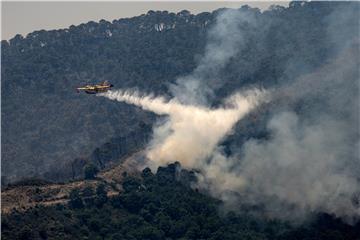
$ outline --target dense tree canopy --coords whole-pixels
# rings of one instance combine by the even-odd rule
[[[301,225],[279,220],[268,220],[244,213],[239,214],[230,211],[220,212],[222,203],[215,199],[191,189],[190,186],[193,173],[182,169],[179,164],[172,164],[167,167],[162,167],[155,176],[149,169],[144,169],[142,179],[127,177],[123,185],[125,191],[117,196],[107,199],[105,185],[99,185],[95,194],[86,190],[80,191],[74,190],[71,194],[68,206],[59,205],[46,207],[42,206],[37,206],[23,213],[15,211],[8,215],[2,216],[2,239],[155,239],[210,239],[214,240],[233,239],[259,240],[268,239],[319,239],[330,240],[344,239],[355,240],[360,236],[359,225],[351,226],[329,215],[319,214],[309,221]],[[183,176],[188,175],[189,182],[179,182],[179,170]]]
[[[2,156],[2,174],[4,182],[14,181],[26,176],[44,177],[50,180],[64,180],[83,175],[81,170],[85,163],[90,161],[102,168],[131,152],[143,147],[151,134],[151,127],[155,119],[153,115],[133,107],[108,101],[104,99],[77,94],[73,89],[79,85],[107,80],[114,84],[116,88],[131,89],[135,88],[146,93],[169,95],[169,83],[173,83],[178,77],[188,75],[195,67],[204,51],[208,39],[207,34],[216,21],[216,16],[224,10],[220,9],[210,13],[191,14],[187,10],[176,14],[165,11],[152,11],[137,17],[109,21],[91,22],[58,30],[33,32],[24,37],[19,34],[8,41],[2,41]],[[221,88],[217,89],[215,103],[239,88],[254,84],[265,86],[271,86],[281,81],[290,81],[297,76],[309,72],[325,62],[339,49],[338,43],[343,41],[331,41],[335,37],[339,40],[351,34],[355,36],[358,32],[357,19],[349,19],[346,29],[335,26],[335,34],[329,36],[330,20],[335,10],[352,4],[355,9],[359,5],[355,3],[295,2],[288,8],[274,7],[264,12],[245,6],[238,11],[251,12],[259,22],[256,31],[244,29],[243,35],[245,47],[227,64],[219,76],[222,83]],[[231,141],[241,142],[244,138],[263,134],[260,126],[247,126],[247,132],[235,135]],[[85,158],[85,162],[73,160]]]
[[[187,11],[176,13],[152,11],[137,17],[109,21],[91,22],[59,30],[45,31],[36,31],[25,36],[17,35],[9,41],[2,41],[2,102],[2,179],[5,183],[32,176],[12,186],[19,187],[30,185],[47,186],[47,180],[64,181],[80,178],[94,179],[99,170],[112,166],[145,146],[152,135],[152,126],[157,120],[156,116],[133,106],[75,93],[74,88],[79,85],[107,80],[118,88],[129,89],[171,97],[170,85],[180,77],[188,75],[195,69],[205,51],[209,32],[216,21],[216,17],[225,9],[220,9],[213,12],[194,15]],[[68,203],[47,206],[39,204],[23,212],[14,209],[10,214],[2,214],[2,239],[220,239],[312,239],[360,239],[359,223],[348,224],[332,215],[318,212],[305,222],[297,223],[265,217],[260,205],[250,209],[230,209],[221,201],[194,187],[197,172],[183,169],[177,162],[160,168],[154,174],[148,167],[142,171],[141,176],[123,175],[122,190],[118,195],[111,195],[112,186],[104,181],[95,188],[89,187],[71,190]],[[336,10],[348,7],[359,10],[360,4],[355,2],[291,2],[288,8],[274,6],[264,12],[245,6],[238,10],[253,14],[259,23],[256,29],[244,28],[241,51],[234,55],[219,73],[219,84],[210,105],[216,106],[226,96],[241,88],[252,86],[272,87],[289,82],[298,77],[310,73],[334,58],[345,42],[345,37],[358,37],[359,17],[351,14],[346,20],[346,29],[336,25]],[[269,114],[266,109],[259,108],[260,114],[250,114],[237,124],[232,135],[222,140],[220,148],[229,155],[250,138],[263,140],[269,137],[264,123]],[[294,112],[308,107],[321,108],[320,104],[316,106],[317,95],[305,103],[295,103]]]

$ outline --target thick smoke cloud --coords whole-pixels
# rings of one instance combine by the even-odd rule
[[[254,13],[246,12],[240,12],[237,10],[230,9],[220,12],[217,18],[215,25],[208,31],[208,40],[203,57],[199,61],[198,65],[192,74],[177,79],[176,84],[170,87],[172,93],[180,102],[188,104],[209,105],[209,101],[214,97],[214,91],[221,86],[221,80],[219,73],[230,60],[234,56],[239,53],[241,49],[245,47],[245,35],[242,31],[246,30],[247,34],[252,30],[256,28],[257,22]]]
[[[318,212],[326,212],[342,218],[350,222],[360,217],[360,187],[359,178],[360,174],[359,143],[360,130],[359,109],[360,98],[359,91],[360,80],[358,67],[360,63],[359,39],[341,37],[342,42],[337,42],[338,37],[334,31],[334,23],[343,32],[356,11],[348,8],[341,8],[326,19],[335,22],[329,24],[329,41],[336,41],[334,50],[335,57],[313,72],[287,82],[278,84],[272,91],[272,101],[267,128],[271,136],[267,139],[254,139],[247,141],[235,155],[226,157],[218,150],[199,177],[201,185],[210,191],[213,195],[222,199],[231,207],[242,205],[253,206],[262,206],[262,213],[270,217],[278,217],[295,220],[304,219],[309,213]]]
[[[266,91],[255,90],[243,91],[225,100],[223,107],[214,109],[210,107],[214,92],[221,84],[219,74],[229,61],[245,47],[242,27],[255,28],[259,26],[256,19],[253,15],[239,11],[228,10],[221,13],[209,34],[209,42],[203,57],[192,74],[178,79],[176,84],[171,87],[174,98],[170,100],[120,91],[104,93],[102,96],[136,105],[160,115],[167,115],[166,119],[154,127],[154,136],[148,147],[147,155],[153,168],[170,162],[179,161],[183,167],[199,169],[198,186],[208,191],[214,196],[224,200],[226,205],[235,208],[246,206],[262,206],[262,213],[270,217],[278,217],[290,219],[304,219],[309,213],[326,212],[350,221],[360,216],[359,199],[360,184],[359,133],[359,73],[357,69],[359,65],[359,41],[341,36],[342,43],[335,44],[334,58],[309,74],[281,83]],[[219,143],[232,132],[233,126],[261,103],[265,103],[264,108],[268,108],[269,116],[266,124],[269,135],[266,139],[250,139],[230,156],[225,155]],[[350,9],[340,9],[326,19],[337,24],[329,24],[329,41],[339,41],[335,31],[341,26],[346,27],[350,16],[355,13]]]
[[[267,125],[271,138],[266,141],[250,140],[244,145],[240,165],[240,169],[238,173],[246,183],[246,188],[249,192],[246,198],[254,203],[266,205],[268,214],[279,215],[279,206],[283,207],[280,213],[284,215],[284,206],[279,203],[291,205],[291,211],[286,212],[289,216],[304,217],[308,212],[324,211],[350,220],[360,216],[360,210],[358,202],[360,186],[358,177],[360,173],[359,154],[359,76],[357,68],[359,64],[359,46],[357,42],[349,49],[345,50],[331,63],[324,66],[313,73],[296,80],[292,85],[282,88],[280,92],[286,91],[288,95],[286,108],[273,115]],[[301,101],[305,109],[297,112],[290,109],[289,103],[293,103]],[[269,200],[273,196],[277,200]]]

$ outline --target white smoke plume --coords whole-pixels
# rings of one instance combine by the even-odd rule
[[[296,218],[303,218],[310,212],[316,212],[323,211],[351,221],[360,217],[360,184],[359,180],[360,172],[360,156],[359,151],[360,141],[360,99],[359,92],[360,82],[358,68],[360,63],[359,54],[360,45],[357,41],[352,47],[344,50],[337,58],[310,74],[294,80],[292,84],[278,89],[278,94],[287,93],[285,108],[275,108],[273,116],[268,122],[267,127],[271,135],[270,139],[263,141],[253,139],[245,143],[239,156],[239,167],[236,171],[246,183],[246,200],[254,204],[264,204],[269,215]],[[295,112],[289,105],[302,100],[303,111]]]
[[[232,9],[225,9],[217,17],[214,26],[209,29],[207,43],[203,56],[199,61],[198,65],[191,74],[177,79],[176,84],[169,86],[172,93],[180,102],[188,104],[209,105],[209,99],[213,99],[214,91],[221,86],[221,82],[219,74],[232,57],[236,56],[246,45],[244,30],[246,28],[247,34],[257,27],[257,22],[254,13]]]
[[[153,141],[150,143],[147,156],[153,169],[159,166],[172,162],[179,161],[184,167],[202,169],[207,159],[211,157],[217,145],[226,135],[230,133],[233,126],[243,117],[260,103],[266,100],[267,96],[266,91],[255,90],[247,91],[242,94],[238,93],[225,100],[224,107],[213,109],[205,107],[181,104],[177,99],[172,99],[168,101],[160,97],[145,96],[141,96],[137,93],[132,93],[125,91],[117,90],[99,94],[110,99],[135,105],[159,115],[168,115],[167,121],[154,129]]]
[[[160,97],[141,96],[137,93],[133,93],[121,91],[109,92],[102,95],[112,99],[136,105],[160,115],[166,115],[170,117],[166,121],[155,127],[153,139],[149,145],[147,155],[150,160],[150,167],[155,170],[158,166],[172,162],[179,161],[183,167],[204,170],[207,166],[207,162],[216,152],[217,145],[225,136],[229,134],[236,123],[259,104],[268,100],[269,95],[266,91],[257,89],[239,92],[225,99],[224,106],[215,109],[210,107],[209,101],[213,96],[213,91],[221,85],[218,75],[231,58],[235,56],[245,45],[243,30],[255,29],[257,22],[253,13],[231,9],[220,11],[215,23],[208,33],[208,40],[203,57],[199,61],[198,65],[191,74],[177,79],[176,84],[169,86],[174,98],[168,101]]]
[[[360,218],[360,113],[360,74],[358,68],[360,62],[359,41],[346,34],[335,44],[337,54],[332,60],[311,73],[277,86],[271,91],[273,104],[269,105],[269,120],[267,124],[267,129],[270,134],[268,139],[249,139],[236,153],[229,157],[225,157],[220,148],[213,152],[212,156],[202,168],[202,174],[198,176],[200,185],[211,192],[215,196],[224,200],[232,209],[247,206],[262,206],[262,213],[269,217],[277,217],[295,220],[304,220],[310,213],[325,212],[352,222]],[[346,29],[356,12],[351,7],[337,9],[329,18],[329,37],[333,42],[338,36],[332,25],[343,26],[339,29]],[[301,106],[301,110],[295,110],[296,106]]]
[[[343,44],[348,50],[337,49],[340,54],[330,62],[310,74],[291,81],[267,91],[254,90],[236,94],[224,101],[223,107],[212,108],[209,100],[221,83],[218,79],[221,70],[231,58],[240,52],[245,45],[241,27],[257,28],[257,23],[255,16],[232,10],[221,13],[209,34],[209,41],[203,57],[192,74],[179,78],[171,88],[174,98],[169,100],[160,97],[142,96],[137,93],[124,91],[110,91],[101,95],[111,99],[135,105],[160,115],[168,116],[164,121],[154,127],[154,136],[148,147],[147,156],[150,160],[149,164],[154,169],[158,166],[178,160],[183,167],[199,169],[199,186],[205,189],[231,206],[262,206],[264,215],[274,217],[303,219],[308,213],[324,211],[349,220],[360,217],[359,198],[360,185],[359,132],[359,73],[357,69],[359,65],[359,44]],[[219,144],[227,135],[231,134],[235,124],[260,104],[269,101],[270,91],[273,104],[268,106],[270,116],[266,125],[270,136],[266,139],[250,139],[231,156],[225,156]],[[343,11],[331,17],[337,20],[342,16],[352,15]],[[294,111],[295,104],[302,105],[302,111]]]

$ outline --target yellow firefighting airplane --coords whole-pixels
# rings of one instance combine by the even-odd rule
[[[114,86],[106,81],[102,82],[104,83],[93,85],[85,85],[87,86],[77,88],[77,92],[80,92],[81,90],[85,91],[85,93],[89,94],[93,94],[107,92],[107,91]]]

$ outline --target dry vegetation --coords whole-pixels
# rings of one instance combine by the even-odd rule
[[[101,183],[105,183],[107,188],[107,195],[112,196],[117,194],[123,189],[121,184],[125,176],[131,175],[132,176],[139,176],[140,173],[137,169],[135,157],[142,153],[137,153],[128,158],[122,163],[110,169],[99,172],[96,179],[92,180],[82,180],[65,183],[44,183],[40,185],[20,185],[10,186],[2,190],[1,195],[1,200],[2,214],[10,213],[14,209],[20,211],[24,211],[39,204],[42,205],[47,205],[64,204],[68,202],[70,192],[75,189],[83,190],[86,188],[90,187],[95,191],[96,187]]]

